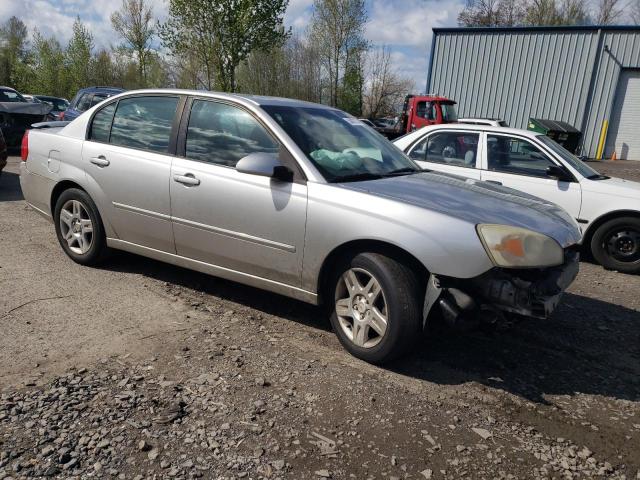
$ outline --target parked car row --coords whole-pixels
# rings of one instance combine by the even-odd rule
[[[125,250],[328,307],[330,319],[339,340],[350,353],[372,363],[383,363],[409,352],[432,317],[439,314],[452,324],[498,319],[509,312],[543,319],[551,313],[578,272],[579,227],[575,220],[556,204],[499,185],[426,170],[360,121],[337,109],[292,100],[183,90],[145,90],[114,95],[63,127],[41,128],[38,124],[24,136],[20,181],[26,201],[39,213],[53,221],[60,246],[73,261],[87,266],[102,261],[110,248]]]
[[[23,95],[10,87],[0,87],[0,129],[9,148],[14,148],[18,147],[25,131],[32,124],[40,122],[65,120],[72,120],[88,109],[105,99],[117,93],[122,93],[123,89],[111,87],[91,87],[80,90],[71,102],[63,98],[45,95]]]

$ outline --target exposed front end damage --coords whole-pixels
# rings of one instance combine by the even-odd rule
[[[479,323],[485,320],[494,321],[505,313],[510,313],[542,319],[547,318],[556,308],[563,293],[577,276],[579,268],[579,255],[576,249],[566,249],[564,263],[556,267],[540,269],[514,269],[494,268],[477,277],[464,280],[434,275],[430,277],[425,297],[424,312],[425,321],[435,308],[439,309],[447,323],[456,326]]]

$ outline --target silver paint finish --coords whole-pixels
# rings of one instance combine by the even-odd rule
[[[317,302],[320,273],[327,257],[338,248],[353,241],[377,241],[397,246],[415,257],[432,273],[459,278],[470,278],[482,274],[493,267],[475,231],[476,224],[482,222],[506,223],[545,232],[564,246],[579,240],[579,232],[571,230],[550,205],[506,190],[443,175],[425,173],[351,184],[329,184],[279,126],[260,108],[260,104],[300,104],[296,101],[255,97],[243,97],[203,92],[170,90],[171,95],[180,94],[219,99],[239,105],[253,112],[290,152],[309,180],[305,183],[290,183],[238,171],[234,168],[83,140],[93,108],[59,131],[35,130],[30,134],[30,159],[22,166],[21,182],[26,200],[47,214],[51,211],[51,193],[59,182],[70,181],[87,191],[97,205],[110,246],[286,295],[312,303]],[[60,167],[58,173],[47,170],[47,156],[52,149],[60,152]],[[108,160],[97,164],[92,159]]]

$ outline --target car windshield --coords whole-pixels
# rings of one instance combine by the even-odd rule
[[[373,179],[402,174],[408,174],[420,171],[420,167],[407,157],[383,137],[359,120],[341,111],[323,108],[307,107],[263,106],[264,110],[280,125],[329,182],[351,181]]]
[[[454,104],[441,103],[442,115],[444,122],[457,122],[458,120],[456,109]]]
[[[586,178],[598,178],[603,177],[598,172],[579,159],[565,148],[546,135],[539,135],[538,138],[545,146],[549,147],[552,151],[558,155],[573,168]]]
[[[17,92],[9,90],[0,90],[0,102],[27,102],[27,100],[21,95]]]

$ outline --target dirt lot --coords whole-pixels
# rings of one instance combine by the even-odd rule
[[[80,267],[66,258],[56,242],[52,226],[24,205],[19,187],[14,158],[0,180],[0,474],[0,479],[42,477],[71,478],[281,478],[302,479],[613,478],[640,479],[640,277],[608,272],[587,262],[554,317],[546,322],[524,320],[489,333],[431,332],[417,353],[384,370],[353,359],[342,350],[318,309],[277,296],[131,255],[118,254],[99,270]],[[596,164],[600,170],[640,181],[640,163]]]

